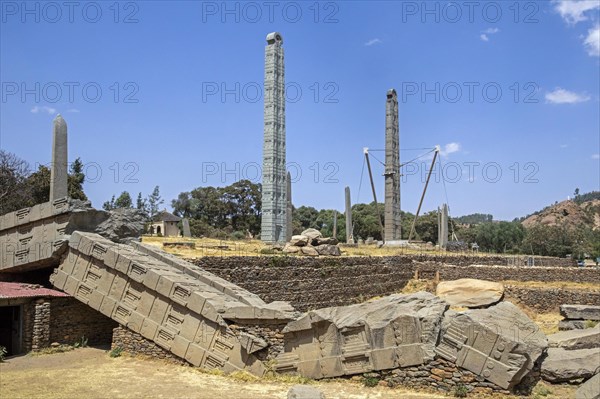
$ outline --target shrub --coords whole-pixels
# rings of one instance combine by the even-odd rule
[[[365,374],[363,377],[363,382],[364,386],[369,387],[374,387],[378,385],[380,381],[380,380],[376,374]]]
[[[592,328],[596,326],[599,322],[598,321],[590,320],[586,320],[584,324],[585,326],[585,328]]]
[[[5,357],[7,353],[7,349],[3,346],[0,346],[0,363],[3,362],[4,362]]]
[[[114,348],[109,352],[109,356],[112,358],[115,358],[120,357],[123,351],[123,348],[119,346],[118,346]]]
[[[455,388],[453,393],[454,397],[458,397],[463,398],[467,397],[468,393],[469,392],[467,387],[466,386],[462,384],[458,384]]]

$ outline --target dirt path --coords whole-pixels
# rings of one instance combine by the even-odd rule
[[[26,399],[69,398],[103,399],[124,398],[182,398],[215,399],[220,398],[269,399],[274,398],[285,399],[289,388],[292,384],[273,382],[245,382],[226,377],[202,373],[190,367],[183,367],[158,361],[126,357],[110,358],[104,350],[92,348],[84,348],[64,353],[36,356],[23,356],[10,359],[0,365],[0,398]],[[403,390],[384,387],[367,388],[357,383],[345,382],[322,383],[317,385],[325,394],[327,399],[364,399],[439,399],[445,396],[422,393],[410,393]]]

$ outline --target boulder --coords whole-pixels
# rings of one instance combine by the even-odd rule
[[[588,305],[560,305],[560,313],[567,319],[592,320],[596,321],[600,321],[600,306]]]
[[[504,286],[500,283],[484,280],[466,278],[450,281],[443,281],[438,284],[436,291],[436,295],[443,299],[452,306],[479,307],[495,304],[501,300],[504,293]]]
[[[282,251],[284,253],[290,253],[290,254],[294,253],[298,253],[301,251],[301,247],[292,245],[291,243],[286,243]]]
[[[397,294],[355,305],[325,308],[310,311],[286,326],[283,331],[285,338],[284,352],[277,357],[276,370],[280,372],[293,372],[309,378],[327,378],[366,373],[372,371],[420,365],[433,360],[435,353],[434,349],[439,335],[443,314],[449,305],[430,293],[420,292],[409,295]]]
[[[138,241],[143,231],[144,225],[146,221],[145,217],[140,210],[134,209],[120,208],[108,211],[94,209],[86,206],[88,202],[75,201],[77,205],[71,207],[73,212],[70,218],[70,222],[65,232],[70,235],[75,231],[94,233],[98,234],[114,242],[121,243],[129,243],[131,240]]]
[[[310,228],[305,230],[300,234],[306,236],[307,236],[311,242],[319,238],[322,238],[322,233],[317,230],[313,228]]]
[[[316,239],[316,246],[328,244],[331,245],[336,245],[338,244],[338,240],[336,238],[332,237],[322,237]]]
[[[563,348],[568,350],[594,348],[600,347],[600,324],[592,328],[574,330],[568,331],[564,331],[554,334],[548,336],[549,347],[558,348]]]
[[[315,248],[310,246],[306,246],[304,247],[300,247],[301,252],[303,255],[312,256],[319,256],[319,254]]]
[[[583,320],[560,320],[558,326],[559,331],[563,331],[588,328],[587,325],[587,321]]]
[[[535,363],[547,347],[547,339],[534,322],[527,317],[522,311],[510,302],[502,302],[485,309],[473,309],[460,312],[448,312],[445,317],[440,343],[436,348],[436,353],[441,357],[480,376],[504,389],[510,389],[520,382],[533,368]]]
[[[323,244],[318,246],[314,247],[318,253],[319,255],[336,256],[340,256],[341,254],[339,247],[336,245]]]
[[[246,351],[246,352],[250,354],[258,351],[265,348],[270,345],[263,339],[250,334],[245,332],[241,332],[238,338],[241,345]]]
[[[582,379],[587,379],[600,372],[600,348],[571,350],[567,350],[563,348],[548,348],[548,356],[543,360],[541,371],[541,377],[548,382],[555,383],[576,381]]]
[[[300,247],[308,245],[309,241],[308,237],[304,235],[293,235],[289,243],[289,244],[293,246]]]
[[[288,392],[287,399],[325,399],[324,394],[317,388],[305,385],[295,385],[290,388]]]
[[[600,374],[597,374],[591,378],[581,385],[576,392],[575,397],[577,399],[600,399]]]

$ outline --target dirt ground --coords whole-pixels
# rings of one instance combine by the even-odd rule
[[[12,358],[0,364],[0,398],[23,399],[65,399],[84,398],[88,399],[121,398],[184,398],[209,399],[228,398],[259,399],[287,399],[287,392],[294,383],[263,380],[248,382],[237,378],[207,374],[191,367],[180,366],[162,361],[123,356],[111,359],[103,348],[81,348],[69,352],[44,355],[26,355]],[[369,389],[358,382],[340,381],[314,383],[324,392],[326,399],[442,399],[450,396],[379,386]],[[540,384],[533,392],[543,392],[530,398],[566,399],[574,397],[575,387],[563,386],[548,386]],[[489,399],[502,397],[484,396]],[[470,394],[468,398],[478,398]]]
[[[9,359],[0,365],[0,398],[24,399],[75,398],[100,399],[109,398],[195,398],[202,399],[233,398],[256,399],[287,398],[287,391],[294,384],[270,381],[246,382],[229,377],[201,373],[193,368],[180,366],[160,361],[128,357],[110,358],[105,350],[93,348],[83,348],[68,352],[36,356],[27,355]],[[409,393],[403,390],[384,387],[367,388],[358,383],[343,381],[316,384],[329,399],[360,399],[364,398],[375,399],[392,398],[415,399],[428,398],[435,399],[445,397],[424,393]]]

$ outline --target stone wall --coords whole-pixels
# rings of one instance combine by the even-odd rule
[[[587,290],[563,288],[536,288],[520,287],[505,285],[505,299],[515,303],[521,303],[540,313],[559,312],[559,306],[563,304],[583,304],[600,306],[600,289],[592,290]]]
[[[126,353],[150,357],[156,359],[160,359],[179,364],[188,364],[186,361],[174,355],[168,351],[155,344],[155,343],[132,331],[123,326],[119,325],[113,329],[111,349],[121,348]]]
[[[63,344],[72,344],[79,341],[84,337],[88,340],[88,345],[107,344],[111,342],[113,330],[118,324],[114,321],[72,297],[65,298],[52,298],[50,309],[51,314],[50,321],[50,343],[57,342]]]
[[[440,255],[412,255],[393,257],[364,257],[308,258],[279,256],[271,257],[208,257],[190,260],[197,265],[258,295],[267,302],[279,300],[290,302],[297,310],[304,311],[325,307],[346,305],[361,302],[369,298],[400,292],[417,271],[420,279],[434,279],[439,271],[440,280],[453,280],[461,278],[475,278],[496,281],[516,280],[521,281],[540,281],[544,282],[561,281],[583,282],[600,284],[600,271],[594,268],[558,267],[563,264],[570,264],[570,259],[543,258],[546,263],[556,262],[554,266],[540,267],[507,266],[507,257],[446,256]],[[523,296],[525,304],[536,303],[538,295]],[[596,296],[590,295],[590,300],[596,301]],[[500,262],[504,262],[504,266],[495,266]],[[581,296],[581,301],[588,300]]]

